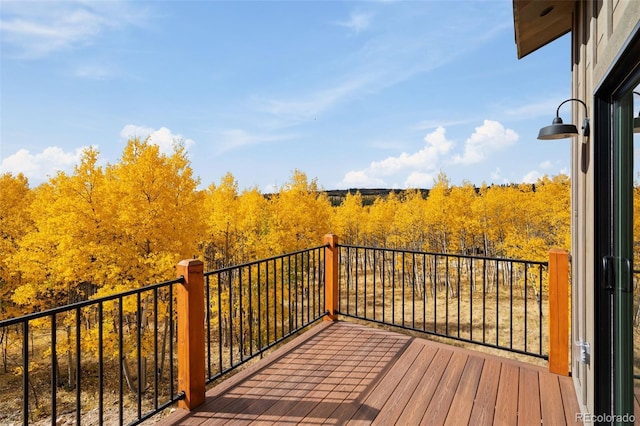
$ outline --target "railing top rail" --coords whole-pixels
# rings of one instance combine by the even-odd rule
[[[352,245],[338,244],[338,247],[362,249],[377,250],[401,253],[401,252],[415,254],[446,257],[450,257],[470,259],[513,262],[520,263],[525,263],[535,265],[548,266],[548,261],[539,261],[518,259],[499,257],[493,257],[473,255],[467,255],[455,253],[441,253],[412,250],[387,248],[383,247],[373,247]]]
[[[124,297],[167,286],[180,283],[184,283],[184,277],[178,277],[173,279],[153,284],[148,285],[138,288],[110,295],[66,305],[62,306],[9,319],[0,321],[0,327],[4,327],[22,323],[40,318],[49,316],[72,310],[89,306],[103,302],[105,302]]]
[[[300,250],[271,257],[257,260],[237,265],[229,266],[211,271],[207,271],[203,274],[206,276],[220,273],[235,269],[247,267],[255,265],[261,263],[275,260],[280,259],[286,257],[313,251],[328,247],[330,246],[328,244]]]

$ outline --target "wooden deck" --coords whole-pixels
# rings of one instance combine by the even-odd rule
[[[551,374],[545,368],[387,331],[344,322],[323,322],[257,363],[226,380],[208,392],[206,402],[195,411],[178,410],[161,421],[162,425],[272,424],[293,424],[406,425],[429,424],[475,425],[502,424],[507,425],[576,424],[576,414],[579,410],[571,378]]]

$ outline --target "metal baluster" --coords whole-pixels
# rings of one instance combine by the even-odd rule
[[[55,313],[51,315],[51,418],[52,426],[55,426],[57,418],[57,332],[56,315]],[[102,377],[100,374],[99,381],[99,404],[102,404]],[[99,342],[99,351],[102,352],[102,340],[100,335]]]

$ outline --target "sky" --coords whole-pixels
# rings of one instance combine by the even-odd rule
[[[21,1],[0,2],[0,172],[23,173],[35,187],[59,171],[72,172],[85,147],[98,147],[101,165],[118,162],[129,137],[149,138],[168,154],[174,141],[185,144],[192,167],[203,188],[231,172],[241,188],[271,192],[287,184],[297,169],[326,189],[369,188],[430,188],[441,171],[454,186],[467,181],[476,184],[535,182],[542,175],[570,174],[570,140],[537,141],[538,129],[551,123],[558,105],[571,95],[570,35],[563,37],[518,61],[516,51],[511,0],[383,1]],[[571,104],[565,104],[559,115],[570,121]]]

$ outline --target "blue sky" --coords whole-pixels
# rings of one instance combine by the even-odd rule
[[[477,1],[234,1],[77,1],[1,1],[0,171],[26,174],[34,187],[59,170],[72,171],[84,146],[97,146],[103,164],[117,162],[129,136],[149,137],[168,153],[172,139],[184,141],[195,173],[206,187],[231,171],[242,189],[256,186],[267,193],[287,183],[296,168],[327,189],[362,187],[428,188],[441,170],[455,185],[467,180],[475,184],[535,181],[542,174],[569,173],[570,140],[537,141],[538,129],[551,123],[560,102],[570,96],[570,40],[568,35],[517,61],[511,0]],[[567,103],[560,114],[569,122],[571,105]]]

